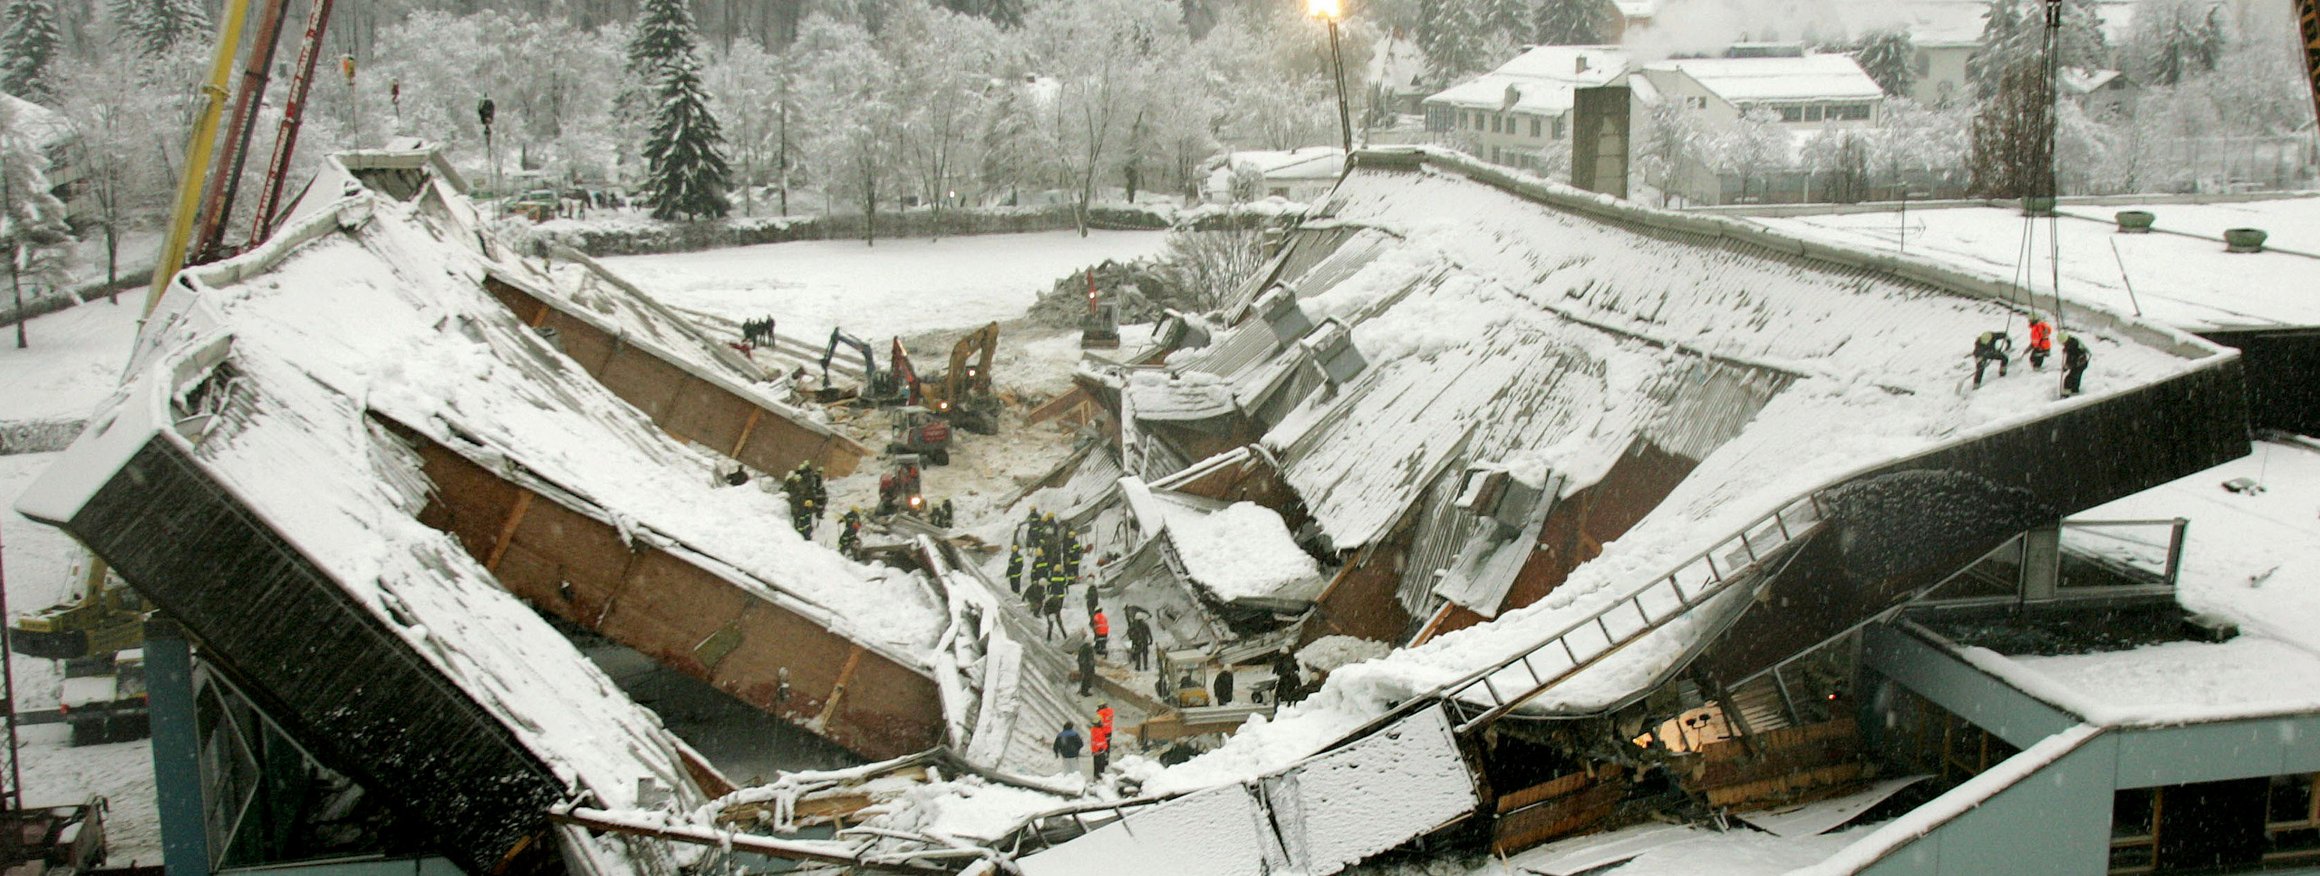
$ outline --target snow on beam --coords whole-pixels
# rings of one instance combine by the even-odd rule
[[[829,629],[826,619],[713,571],[685,555],[659,548],[535,490],[504,478],[431,440],[406,430],[435,489],[419,521],[455,536],[506,588],[538,609],[590,629],[866,757],[884,759],[919,752],[944,741],[944,710],[936,682],[915,665]]]
[[[701,445],[762,472],[786,472],[802,461],[811,461],[836,478],[851,474],[871,450],[857,442],[802,419],[789,410],[693,369],[673,352],[602,325],[595,316],[552,295],[493,274],[484,280],[485,290],[531,328],[554,334],[562,351],[624,401],[632,404],[677,438]]]

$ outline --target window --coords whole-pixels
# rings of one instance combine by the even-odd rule
[[[1784,106],[1777,109],[1781,122],[1798,122],[1803,120],[1803,108],[1794,106]]]
[[[1817,104],[1808,106],[1804,110],[1804,121],[1822,121],[1824,117],[1824,108],[1820,105]],[[1834,117],[1832,108],[1830,118]]]
[[[1504,116],[1495,114],[1492,118],[1492,133],[1506,133],[1506,120]]]
[[[1689,109],[1696,110],[1705,110],[1707,105],[1706,98],[1701,96],[1689,96],[1684,98],[1684,106]]]
[[[1830,108],[1829,117],[1833,119],[1849,121],[1858,121],[1870,119],[1872,106],[1864,103],[1842,105]]]
[[[2320,773],[2298,775],[2276,776],[2270,780],[2265,830],[2266,845],[2263,860],[2266,864],[2288,863],[2307,864],[2320,863]]]
[[[1562,139],[1566,136],[1565,119],[1561,117],[1556,117],[1552,122],[1551,137],[1558,140]]]
[[[1543,118],[1533,116],[1530,120],[1530,136],[1535,139],[1542,137]]]
[[[2149,873],[2157,870],[2158,831],[2164,804],[2163,788],[2148,788],[2114,792],[2113,817],[2108,874],[2134,874]]]

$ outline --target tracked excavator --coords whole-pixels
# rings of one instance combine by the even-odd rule
[[[998,323],[993,322],[962,337],[953,347],[946,370],[922,380],[913,380],[913,403],[925,407],[967,431],[987,435],[996,434],[1002,405],[995,393],[991,372],[1000,334]]]
[[[857,396],[864,403],[879,406],[901,405],[906,399],[908,393],[894,370],[880,370],[877,366],[872,347],[866,342],[846,333],[840,328],[833,328],[820,362],[821,376],[821,387],[817,393],[818,400],[826,403],[841,400],[849,396],[845,391],[832,386],[829,369],[841,346],[851,347],[861,355],[864,365],[864,380]]]

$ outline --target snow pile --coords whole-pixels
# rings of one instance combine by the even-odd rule
[[[1392,645],[1347,635],[1332,635],[1320,638],[1300,649],[1295,655],[1300,666],[1315,672],[1328,673],[1348,665],[1383,657],[1392,651]]]
[[[1280,514],[1250,502],[1239,502],[1208,514],[1176,502],[1162,501],[1168,535],[1191,578],[1208,589],[1220,600],[1263,599],[1312,600],[1323,583],[1317,562],[1296,545]]]
[[[2007,679],[2011,684],[2100,725],[2181,723],[2320,710],[2320,656],[2280,641],[2257,636],[2243,636],[2225,643],[2171,642],[2117,652],[2056,656],[2000,656],[1979,648],[1966,648],[1968,660]]]

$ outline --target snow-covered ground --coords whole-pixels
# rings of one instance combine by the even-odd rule
[[[128,358],[142,302],[139,296],[123,296],[117,305],[102,301],[76,306],[32,320],[24,326],[30,345],[22,350],[15,346],[15,326],[0,328],[0,427],[13,422],[84,419],[115,388]]]
[[[605,264],[672,306],[736,320],[773,316],[784,335],[817,340],[839,326],[881,348],[888,337],[973,328],[987,322],[1016,319],[1062,275],[1106,259],[1129,260],[1159,253],[1166,235],[1155,232],[1092,231],[1086,238],[1069,231],[880,241],[873,247],[858,241],[807,241],[688,253],[607,258]]]

